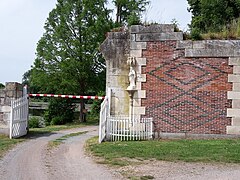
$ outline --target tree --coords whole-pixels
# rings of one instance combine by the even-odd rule
[[[240,0],[210,0],[212,1],[206,0],[188,0],[188,3],[190,7],[188,10],[192,13],[191,30],[193,31],[197,31],[201,33],[212,32],[218,32],[222,30],[223,26],[227,26],[233,19],[239,18],[240,14]]]
[[[149,3],[149,1],[147,0],[113,0],[113,4],[114,4],[117,10],[116,17],[116,23],[119,25],[127,24],[130,25],[138,24],[140,23],[140,19],[143,12],[146,11],[146,7]]]
[[[4,88],[5,87],[4,84],[0,83],[0,89]]]
[[[53,93],[85,95],[88,94],[95,93],[100,89],[105,88],[103,77],[105,68],[104,61],[98,50],[98,47],[105,38],[105,33],[111,29],[113,23],[109,17],[109,10],[105,9],[106,0],[58,0],[56,7],[50,13],[44,28],[45,28],[45,33],[39,41],[37,47],[36,58],[31,73],[31,85],[39,87],[39,92],[49,93]],[[84,120],[83,110],[84,108],[84,102],[82,99],[80,103],[81,104],[80,121]]]

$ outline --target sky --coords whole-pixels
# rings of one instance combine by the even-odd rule
[[[57,0],[0,0],[0,83],[11,82],[22,82],[22,75],[30,69],[34,62],[37,43],[44,33],[44,28],[43,28],[49,13],[55,6]],[[149,22],[167,23],[171,23],[172,19],[176,19],[182,30],[186,31],[191,20],[191,14],[187,10],[187,0],[151,0],[151,3],[146,12],[143,16],[143,20]]]

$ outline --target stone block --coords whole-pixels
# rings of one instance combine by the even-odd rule
[[[136,41],[136,34],[131,34],[130,37],[130,41]]]
[[[233,73],[235,74],[239,74],[240,76],[240,66],[233,66]]]
[[[233,109],[229,108],[227,110],[227,117],[240,117],[240,109],[235,109],[231,108]]]
[[[228,91],[227,95],[228,99],[240,99],[240,92],[230,91]]]
[[[147,47],[147,43],[145,42],[130,42],[130,49],[133,50],[140,50],[148,48]]]
[[[185,57],[225,57],[236,56],[240,56],[240,49],[235,49],[231,48],[233,49],[185,49]]]
[[[183,33],[181,32],[173,32],[169,33],[154,33],[138,34],[136,36],[136,41],[140,41],[141,43],[141,41],[145,42],[154,41],[158,41],[175,40],[182,40],[183,38]]]
[[[146,82],[146,74],[138,74],[137,77],[137,82]]]
[[[133,106],[136,107],[141,107],[141,99],[133,99]]]
[[[240,126],[227,126],[227,134],[235,134],[239,135],[240,133]]]
[[[207,49],[239,49],[240,47],[240,41],[238,40],[206,40],[201,42],[204,42],[206,50]]]
[[[239,83],[240,81],[240,75],[230,74],[228,76],[228,82],[231,82],[236,83],[234,82]]]
[[[137,90],[141,90],[142,88],[142,83],[140,82],[136,82],[136,88]]]
[[[142,50],[130,50],[130,56],[133,57],[142,57]]]
[[[136,58],[137,64],[140,66],[146,66],[146,58]]]
[[[135,99],[142,98],[146,98],[146,90],[139,90],[135,92],[133,98]]]
[[[121,87],[126,89],[129,84],[129,80],[127,79],[129,79],[128,75],[114,76],[109,75],[107,78],[106,83],[107,83],[107,87],[113,87],[111,88],[115,87],[113,88]]]
[[[233,99],[232,102],[232,108],[235,109],[240,109],[240,99]]]
[[[240,126],[240,117],[236,117],[238,118],[232,118],[232,126]]]
[[[196,49],[204,49],[205,47],[205,42],[203,41],[193,41],[193,48]]]
[[[130,28],[130,33],[153,33],[168,32],[174,32],[174,25],[172,24],[157,24],[155,25],[146,26],[136,25],[132,25]]]
[[[237,65],[235,66],[240,66],[240,57],[235,57],[237,58],[230,57],[229,60],[229,65],[235,65],[233,66]]]
[[[237,82],[233,83],[233,91],[235,91],[240,92],[240,83],[235,83]]]
[[[183,41],[177,41],[177,43],[176,48],[179,49],[192,49],[193,47],[193,41],[189,40],[185,40]]]
[[[145,107],[133,107],[133,114],[140,115],[145,115],[145,110],[146,112]]]

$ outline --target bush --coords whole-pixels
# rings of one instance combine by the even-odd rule
[[[46,125],[60,125],[68,123],[73,121],[74,119],[74,114],[75,104],[74,106],[71,100],[72,99],[51,99],[49,103],[49,105],[48,110],[45,111],[44,116],[45,121]]]
[[[191,34],[191,38],[194,40],[202,40],[203,39],[201,35],[200,30],[196,29],[192,29]]]
[[[39,124],[39,118],[35,117],[30,117],[29,119],[28,126],[29,124],[29,128],[39,128],[40,127]]]

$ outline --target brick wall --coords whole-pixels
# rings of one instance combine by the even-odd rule
[[[106,60],[107,70],[107,88],[119,91],[111,97],[120,99],[120,106],[111,102],[111,107],[113,115],[127,115],[129,107],[129,98],[126,93],[126,89],[129,83],[128,78],[129,68],[126,61],[127,57],[136,58],[136,64],[135,70],[137,75],[136,82],[136,91],[133,97],[133,114],[135,118],[145,117],[148,118],[153,118],[155,135],[167,135],[170,133],[181,133],[176,135],[197,134],[240,134],[240,40],[207,40],[199,41],[183,40],[183,36],[182,32],[174,32],[174,25],[160,25],[140,26],[136,25],[123,32],[112,32],[101,46],[101,50]],[[125,107],[123,112],[119,107]],[[118,65],[113,67],[114,63]],[[115,73],[112,73],[113,69]]]
[[[228,83],[228,74],[232,74],[232,67],[228,65],[228,58],[185,58],[185,51],[181,49],[177,49],[176,46],[177,41],[163,41],[159,42],[148,42],[146,50],[143,50],[143,55],[147,60],[147,66],[142,68],[143,73],[147,74],[147,81],[142,84],[142,89],[146,91],[146,99],[142,99],[142,105],[146,107],[146,116],[154,118],[155,132],[178,133],[211,134],[226,134],[226,126],[231,125],[231,119],[226,117],[227,109],[231,107],[231,101],[227,99],[227,91],[231,91],[232,87],[232,83]]]

